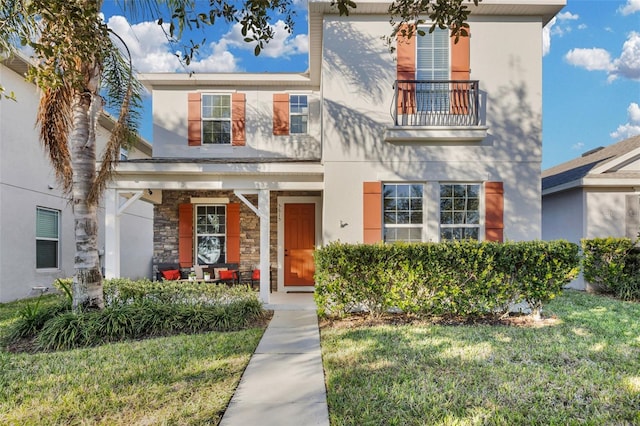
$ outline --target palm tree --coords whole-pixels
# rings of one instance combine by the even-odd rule
[[[0,54],[15,52],[20,45],[32,48],[35,61],[28,77],[42,90],[37,119],[41,140],[63,189],[70,199],[75,223],[75,272],[72,292],[74,309],[102,309],[104,305],[97,239],[97,208],[100,197],[119,158],[120,147],[129,145],[134,139],[140,87],[135,80],[131,64],[126,55],[126,46],[117,46],[117,36],[111,33],[100,16],[103,0],[0,0]],[[209,0],[203,11],[196,10],[196,0],[120,0],[120,4],[134,12],[151,13],[162,24],[161,11],[170,15],[167,37],[176,42],[184,29],[212,25],[219,21],[240,23],[245,41],[254,43],[256,56],[274,36],[270,13],[275,13],[287,23],[287,30],[291,31],[295,12],[292,0]],[[450,27],[456,34],[468,15],[460,0],[396,0],[390,8],[390,15],[400,16],[393,34],[408,21],[416,22],[420,13],[427,12],[436,25]],[[119,112],[116,124],[96,172],[96,124],[105,99]],[[335,0],[334,4],[343,15],[356,6],[352,0]],[[200,45],[192,43],[183,49],[182,60],[188,64]],[[4,91],[0,86],[0,96],[9,97]]]

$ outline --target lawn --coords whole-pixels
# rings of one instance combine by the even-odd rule
[[[146,424],[214,424],[218,423],[265,329],[258,327],[236,332],[215,332],[193,335],[184,335],[112,344],[89,348],[49,353],[11,353],[0,351],[0,424],[33,425],[70,424],[98,424],[121,425]],[[24,302],[0,304],[0,334],[4,331]]]
[[[640,305],[568,290],[546,308],[544,315],[556,317],[540,326],[468,325],[436,325],[427,323],[403,325],[350,325],[343,323],[323,326],[321,330],[323,358],[327,385],[331,425],[522,425],[526,424],[553,425],[587,424],[600,425],[640,425]]]

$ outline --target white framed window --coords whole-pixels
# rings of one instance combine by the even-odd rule
[[[195,212],[195,248],[197,263],[203,265],[226,262],[226,205],[196,205]]]
[[[447,184],[440,184],[440,240],[455,240],[472,239],[479,240],[480,232],[480,194],[481,188],[480,184]]]
[[[308,119],[309,113],[307,95],[290,95],[290,134],[306,134],[308,130]]]
[[[419,27],[425,32],[424,36],[417,35],[416,46],[416,80],[432,81],[432,83],[418,85],[416,92],[416,102],[418,111],[435,112],[449,112],[449,84],[445,82],[450,79],[450,39],[448,30],[437,28],[429,34],[429,27]],[[443,81],[443,83],[433,83],[433,81]]]
[[[127,149],[124,148],[120,148],[120,160],[123,161],[129,160],[128,159],[129,153]]]
[[[50,269],[59,267],[60,249],[60,211],[41,207],[36,207],[36,269]]]
[[[424,219],[423,184],[399,183],[389,183],[383,185],[383,210],[384,242],[404,241],[409,242],[418,242],[422,241]]]
[[[201,100],[202,140],[202,144],[231,144],[231,95],[227,94],[202,94]]]

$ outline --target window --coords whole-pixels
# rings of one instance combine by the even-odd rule
[[[479,239],[480,221],[480,184],[442,184],[440,187],[440,240],[446,240]]]
[[[226,207],[223,205],[198,205],[196,208],[196,255],[198,265],[204,265],[218,263],[225,263],[226,255]]]
[[[59,229],[60,211],[38,207],[36,213],[36,269],[53,268],[58,268],[59,262]]]
[[[400,241],[415,242],[422,241],[423,219],[423,185],[417,184],[385,184],[383,188],[384,242],[391,242]]]
[[[450,75],[449,52],[450,41],[448,30],[437,28],[430,34],[428,26],[420,28],[425,32],[425,36],[417,36],[416,47],[417,45],[416,58],[416,80],[429,81],[431,83],[420,83],[417,89],[416,97],[417,109],[420,111],[435,112],[449,112],[449,90],[448,83],[435,83],[432,81],[448,81]]]
[[[129,154],[128,150],[124,148],[120,148],[120,159],[121,161],[125,161],[128,160],[128,156]]]
[[[290,95],[290,134],[307,134],[308,114],[308,103],[306,95]]]
[[[207,144],[231,144],[231,95],[224,95],[202,94],[202,143]]]

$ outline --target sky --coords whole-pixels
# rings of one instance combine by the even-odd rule
[[[543,30],[543,169],[565,162],[599,146],[606,146],[640,133],[640,0],[567,0],[567,5]],[[134,66],[140,72],[305,72],[308,67],[308,42],[305,0],[293,0],[297,13],[293,32],[288,34],[282,21],[275,21],[276,37],[257,58],[253,53],[253,46],[244,42],[239,25],[206,27],[206,33],[189,33],[183,40],[193,40],[198,43],[206,38],[198,55],[188,68],[182,65],[174,53],[182,46],[171,45],[159,25],[151,20],[135,19],[121,11],[116,0],[105,0],[103,9],[105,22],[126,42],[132,54]],[[143,122],[140,130],[143,137],[152,143],[150,102],[148,98],[144,102]]]

